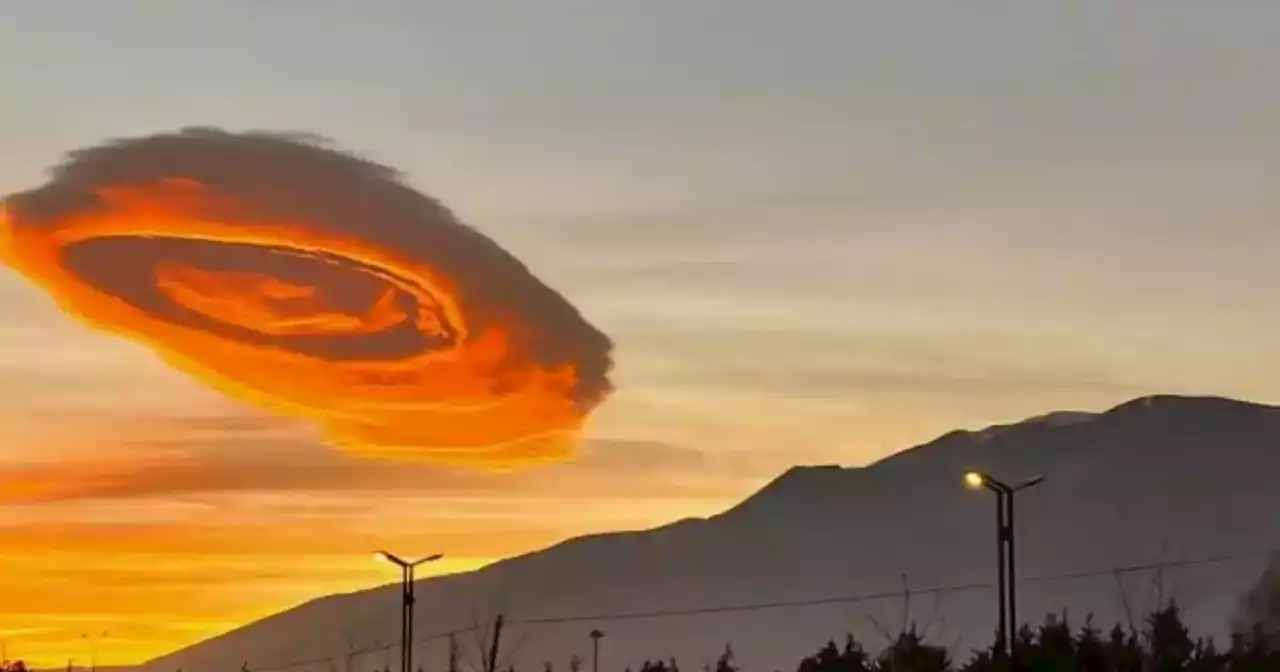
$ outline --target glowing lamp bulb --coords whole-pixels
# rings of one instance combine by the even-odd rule
[[[980,473],[971,471],[964,475],[964,481],[967,487],[971,489],[979,489],[983,487],[985,483],[985,477]]]

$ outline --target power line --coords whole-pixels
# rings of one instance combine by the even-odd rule
[[[335,658],[346,657],[354,657],[376,652],[383,651],[400,646],[400,641],[372,645],[362,648],[349,650],[339,655],[333,655],[266,666],[245,666],[245,670],[252,672],[272,672],[333,662]],[[479,626],[473,626],[466,628],[452,630],[431,635],[413,640],[413,644],[421,644],[475,631]]]
[[[907,590],[898,589],[864,593],[835,597],[679,609],[573,615],[507,620],[508,625],[534,626],[594,621],[617,621],[754,611],[787,608],[868,602],[901,597]],[[1090,578],[1177,567],[1212,564],[1267,557],[1280,554],[1280,549],[1270,549],[1197,558],[1117,566],[1111,568],[1026,577],[1018,583],[1042,582]],[[938,595],[994,588],[994,583],[983,582],[952,585],[908,590],[913,595]],[[247,672],[273,672],[331,662],[337,655],[259,667],[246,667]],[[413,644],[421,644],[475,631],[478,625],[435,634],[413,640]],[[344,655],[350,657],[387,649],[400,644],[396,642],[347,651]]]
[[[612,621],[750,611],[870,601],[903,596],[903,589],[899,588],[892,591],[859,594],[839,597],[780,601],[761,603],[657,611],[586,615],[510,620],[510,625],[539,625],[578,622],[583,621]],[[988,583],[974,583],[916,590],[910,590],[914,594],[936,594],[966,591],[994,587]]]
[[[1018,581],[1036,582],[1082,578],[1091,578],[1099,576],[1129,573],[1175,567],[1211,564],[1240,560],[1268,557],[1280,554],[1280,549],[1265,550],[1220,555],[1176,561],[1166,561],[1113,567],[1109,570],[1066,573],[1042,576],[1033,576]]]
[[[864,602],[901,597],[904,593],[902,587],[894,590],[827,598],[783,601],[685,609],[524,619],[515,619],[507,622],[512,625],[538,625],[598,620],[610,621],[717,613],[751,611],[781,608]],[[1112,567],[1104,570],[1095,570],[1028,577],[1018,582],[1040,582],[1109,576],[1115,574],[1182,566],[1210,564],[1269,556],[1280,553],[1280,549],[1221,555],[1178,561],[1171,561]],[[993,588],[995,584],[983,582],[909,590],[914,595],[934,595]]]

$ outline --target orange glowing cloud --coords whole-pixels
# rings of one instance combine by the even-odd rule
[[[45,186],[7,197],[0,208],[0,259],[48,291],[63,309],[88,325],[140,341],[169,363],[228,395],[319,424],[331,441],[357,455],[502,467],[567,457],[587,415],[610,394],[611,341],[495,242],[456,220],[441,204],[405,186],[387,169],[300,137],[191,129],[171,134],[121,141],[73,153]]]

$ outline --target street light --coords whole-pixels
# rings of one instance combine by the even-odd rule
[[[590,636],[593,642],[593,672],[599,672],[599,640],[604,636],[604,632],[598,629],[594,629],[590,632]]]
[[[985,487],[997,494],[997,536],[999,623],[1000,651],[1006,657],[1010,656],[1017,634],[1015,549],[1014,528],[1014,494],[1038,484],[1044,480],[1044,476],[1036,476],[1026,480],[1016,486],[1010,486],[980,471],[969,471],[964,476],[965,485],[971,489],[977,490]]]
[[[412,672],[412,656],[413,616],[415,600],[414,593],[414,571],[416,567],[424,563],[440,559],[443,554],[437,554],[414,561],[406,561],[393,554],[386,551],[378,551],[376,557],[380,560],[392,563],[402,568],[402,631],[401,672]]]
[[[90,652],[91,672],[96,672],[97,652],[97,639],[89,634],[87,633],[82,633],[81,637],[89,644]],[[106,637],[108,634],[106,631],[102,632],[102,637]]]

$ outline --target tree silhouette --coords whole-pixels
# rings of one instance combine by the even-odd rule
[[[1150,669],[1154,672],[1171,672],[1184,669],[1199,647],[1190,637],[1188,629],[1182,622],[1176,602],[1148,615],[1146,636],[1150,662]]]
[[[1038,627],[1022,626],[1016,636],[1015,658],[1002,661],[994,636],[992,646],[975,652],[967,662],[957,666],[946,648],[930,644],[914,625],[909,626],[878,654],[872,655],[850,634],[840,646],[830,639],[816,652],[799,660],[795,672],[1280,672],[1280,650],[1262,623],[1256,623],[1250,632],[1235,632],[1229,648],[1221,650],[1210,640],[1194,638],[1183,621],[1177,602],[1171,601],[1142,619],[1140,629],[1118,623],[1104,635],[1089,615],[1078,629],[1073,628],[1066,613],[1048,615]],[[741,672],[731,645],[727,645],[715,663],[704,668],[708,672]],[[645,660],[638,672],[681,672],[674,657]],[[0,672],[27,672],[21,663],[5,663]],[[551,663],[543,663],[541,672],[553,672]],[[569,669],[582,666],[576,656]],[[504,672],[517,672],[508,666]]]
[[[1235,633],[1254,639],[1265,638],[1274,644],[1280,641],[1280,555],[1276,555],[1272,559],[1265,571],[1255,584],[1242,599],[1238,616],[1233,624]]]
[[[1179,606],[1172,601],[1146,617],[1139,632],[1118,623],[1105,638],[1089,616],[1078,630],[1073,629],[1066,614],[1048,616],[1038,628],[1023,626],[1017,636],[1016,658],[1009,661],[999,659],[996,638],[990,647],[976,652],[968,662],[956,668],[944,649],[926,644],[914,629],[906,631],[897,641],[872,659],[850,635],[842,648],[829,640],[818,652],[801,660],[796,672],[1013,672],[1280,672],[1280,652],[1261,625],[1248,634],[1236,633],[1228,650],[1222,651],[1210,640],[1193,638],[1184,624]]]
[[[1109,651],[1106,643],[1101,637],[1101,632],[1093,624],[1091,614],[1086,619],[1084,625],[1074,637],[1075,661],[1078,669],[1082,672],[1102,672],[1109,669]],[[1064,618],[1063,627],[1069,629]]]
[[[830,641],[817,653],[802,660],[798,667],[797,672],[870,672],[872,668],[870,658],[862,646],[849,634],[842,649],[837,647],[834,641]]]
[[[953,669],[949,653],[945,648],[926,644],[913,624],[909,629],[901,633],[890,647],[884,650],[877,659],[875,669],[879,672],[946,672]]]
[[[734,654],[731,645],[726,644],[724,651],[718,659],[715,668],[715,672],[738,672],[740,669],[733,664]]]
[[[680,672],[675,660],[673,659],[651,661],[647,660],[642,664],[640,672]],[[627,672],[630,672],[629,667]]]

